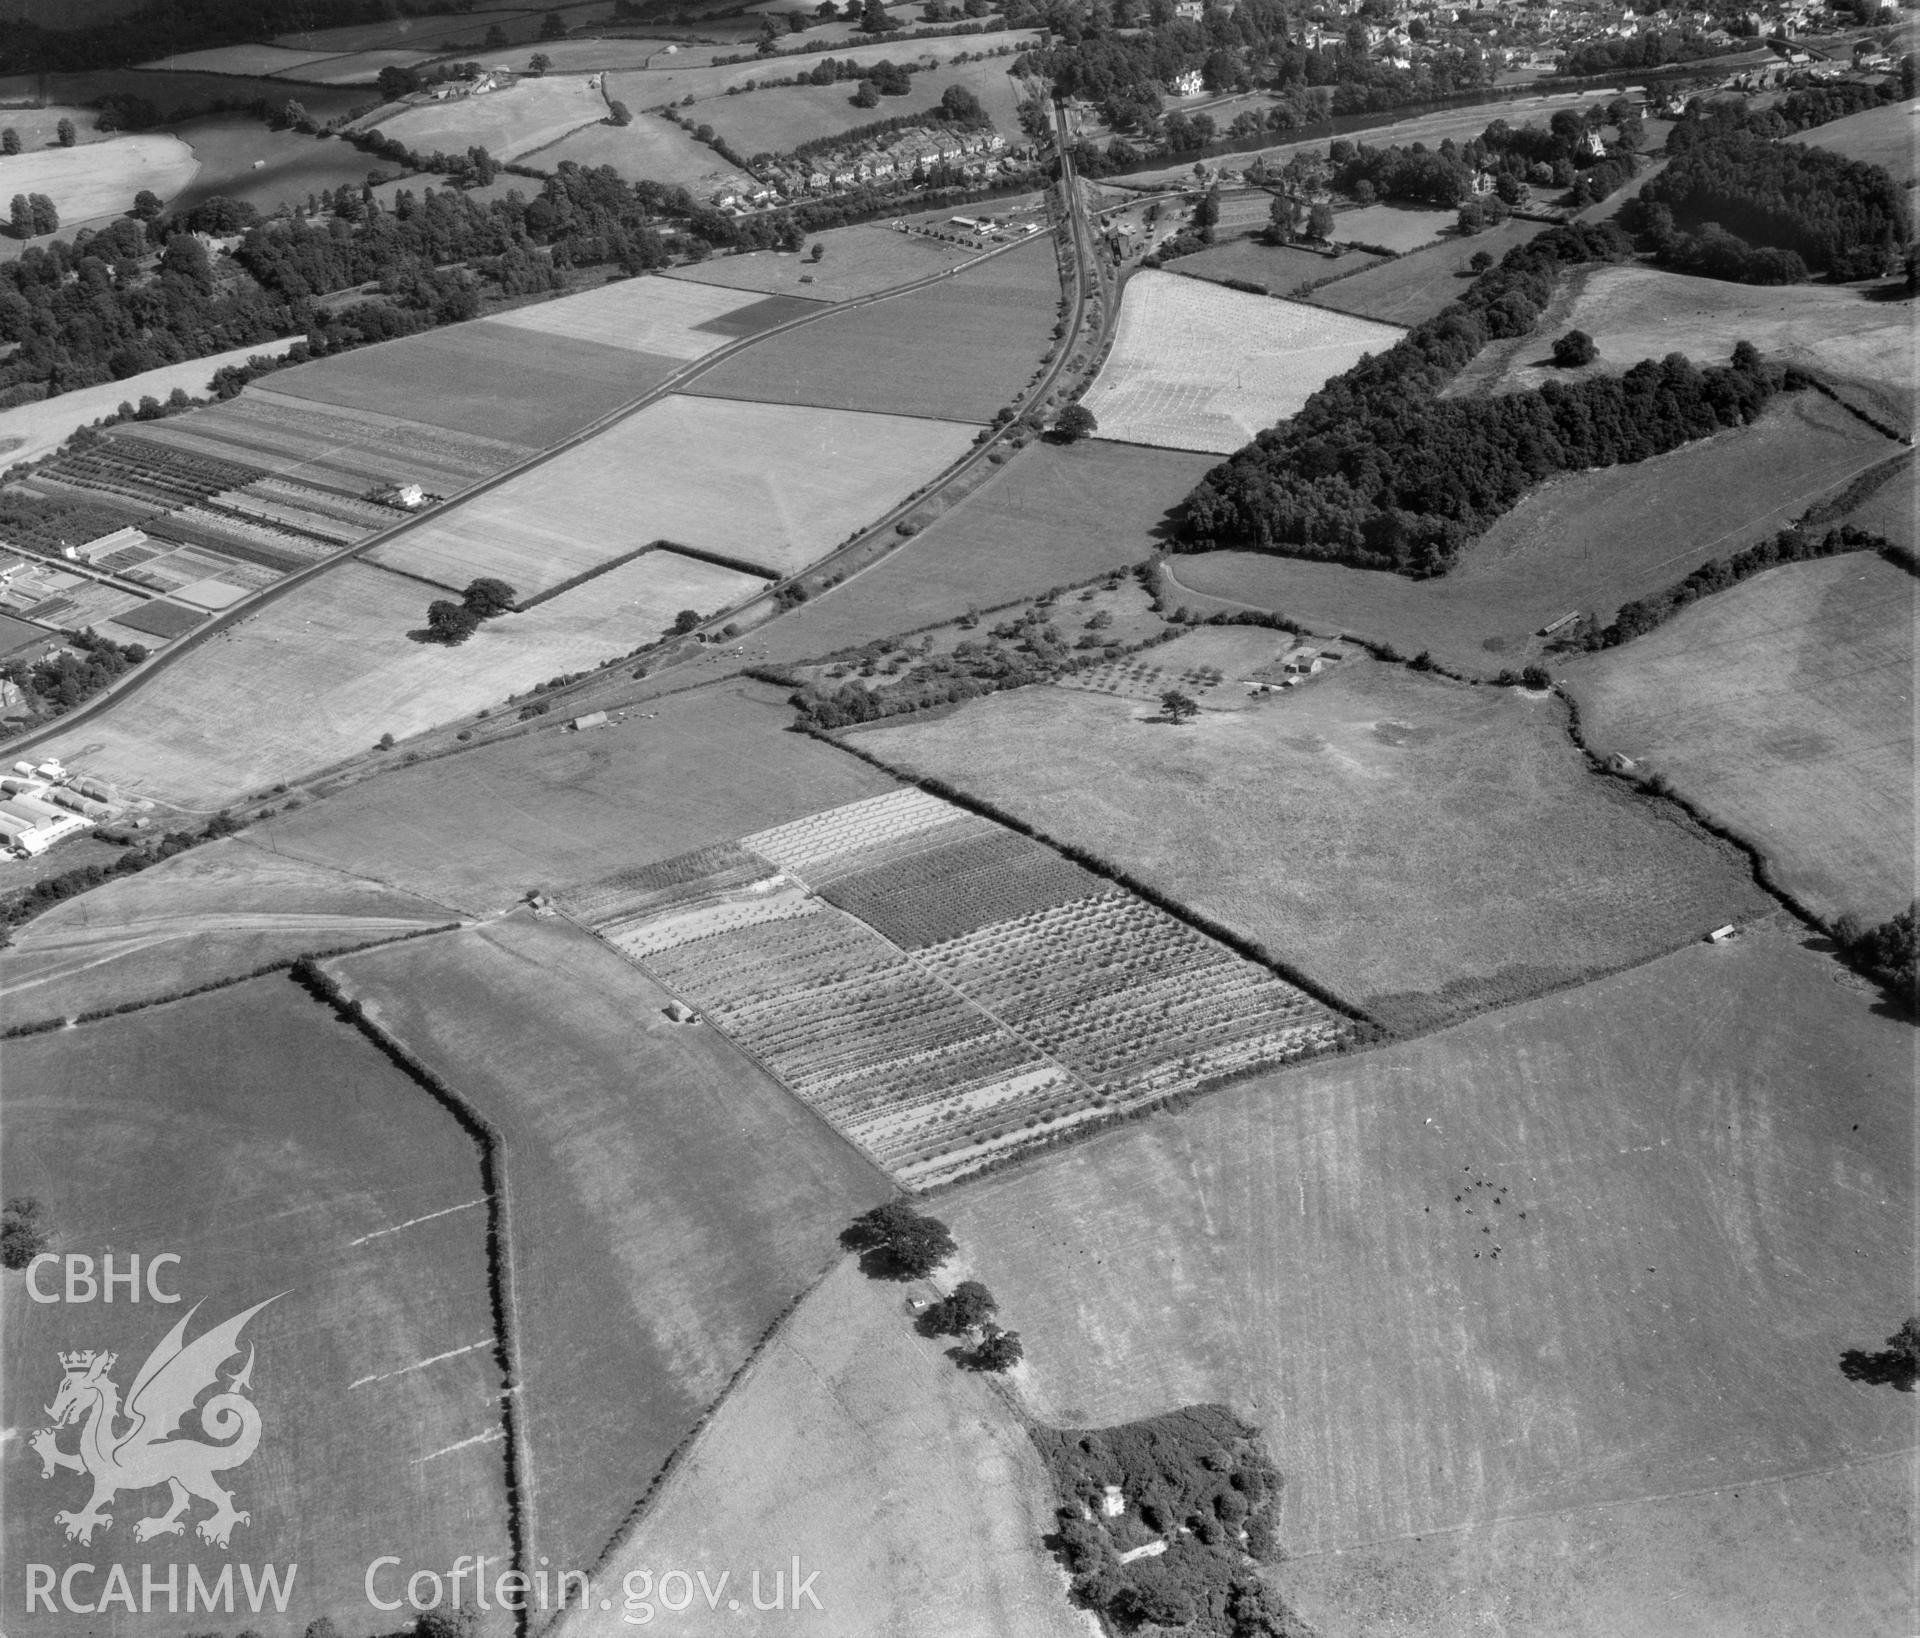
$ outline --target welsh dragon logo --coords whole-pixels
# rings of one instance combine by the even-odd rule
[[[28,1443],[41,1460],[43,1479],[62,1469],[92,1477],[93,1491],[85,1509],[54,1514],[69,1540],[90,1544],[95,1529],[108,1530],[114,1519],[105,1509],[121,1490],[138,1491],[168,1485],[171,1505],[165,1513],[141,1518],[133,1528],[137,1542],[183,1531],[193,1497],[212,1503],[215,1512],[195,1524],[201,1541],[225,1549],[236,1525],[250,1522],[250,1513],[235,1510],[232,1493],[217,1484],[215,1474],[247,1463],[260,1441],[260,1411],[248,1397],[255,1352],[249,1343],[246,1364],[223,1382],[218,1368],[239,1350],[239,1333],[274,1297],[185,1342],[186,1327],[200,1305],[191,1308],[151,1352],[121,1402],[120,1390],[109,1374],[117,1360],[113,1353],[91,1350],[60,1355],[65,1374],[53,1404],[45,1408],[53,1424],[36,1432]],[[173,1436],[207,1387],[222,1388],[199,1408],[199,1428],[218,1443]],[[61,1431],[82,1422],[77,1454],[59,1448]]]

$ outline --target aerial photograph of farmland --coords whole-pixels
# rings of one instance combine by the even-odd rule
[[[1912,1638],[1920,1629],[1920,466],[1920,114],[1912,5],[1448,6],[1417,0],[0,0],[0,1631],[35,1638],[609,1638],[635,1630],[856,1638]]]

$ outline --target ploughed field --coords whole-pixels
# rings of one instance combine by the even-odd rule
[[[1842,1370],[1845,1350],[1874,1351],[1910,1306],[1914,1271],[1911,1030],[1832,963],[1779,932],[1761,931],[1723,948],[1695,946],[1644,968],[1410,1042],[1268,1076],[961,1192],[940,1212],[1027,1346],[1022,1379],[1030,1412],[1055,1425],[1109,1425],[1184,1403],[1221,1400],[1260,1426],[1284,1476],[1280,1590],[1309,1573],[1370,1603],[1368,1631],[1780,1631],[1781,1609],[1824,1612],[1809,1625],[1901,1632],[1911,1610],[1897,1483],[1815,1485],[1782,1516],[1755,1483],[1910,1461],[1910,1401]],[[1647,1585],[1646,1561],[1598,1551],[1649,1516],[1675,1531],[1670,1579]],[[1771,1568],[1751,1585],[1728,1585],[1715,1551],[1721,1531],[1763,1533]],[[1403,1539],[1446,1533],[1457,1545],[1439,1575],[1401,1574]],[[1543,1538],[1524,1575],[1501,1546],[1523,1519]],[[1699,1614],[1693,1628],[1659,1613],[1670,1599]],[[1330,1623],[1354,1607],[1337,1595],[1314,1607]],[[1886,1522],[1861,1510],[1872,1494],[1896,1510]]]
[[[174,1254],[158,1284],[182,1300],[49,1305],[31,1301],[19,1274],[5,1279],[5,1423],[12,1429],[4,1512],[16,1589],[26,1562],[98,1565],[74,1576],[75,1599],[101,1599],[110,1565],[125,1560],[138,1604],[142,1560],[164,1590],[171,1568],[178,1592],[137,1613],[110,1602],[93,1615],[35,1613],[33,1630],[66,1638],[205,1632],[210,1620],[306,1622],[364,1607],[366,1566],[380,1554],[441,1566],[460,1553],[508,1554],[501,1374],[487,1284],[487,1220],[478,1150],[452,1117],[362,1038],[283,976],[79,1027],[7,1041],[5,1194],[38,1198],[56,1250],[127,1261]],[[108,1507],[113,1526],[83,1547],[67,1539],[54,1513],[84,1508],[91,1480],[66,1469],[45,1480],[26,1445],[60,1384],[59,1353],[96,1348],[118,1356],[108,1374],[124,1394],[177,1321],[191,1340],[261,1303],[230,1359],[207,1361],[205,1384],[246,1373],[261,1429],[253,1458],[216,1476],[242,1516],[224,1550],[197,1535],[212,1505],[193,1501],[183,1535],[137,1545],[137,1521],[167,1511],[167,1490],[125,1488]],[[277,1566],[291,1586],[284,1613],[249,1603],[239,1567]],[[188,1609],[189,1570],[216,1587],[223,1570],[236,1578],[234,1615]],[[191,1449],[220,1436],[190,1410],[176,1435]],[[494,1614],[479,1631],[504,1638],[512,1626]]]
[[[1096,418],[1100,438],[1165,447],[1231,453],[1249,442],[1256,433],[1295,413],[1328,379],[1348,369],[1366,353],[1385,351],[1400,335],[1389,326],[1286,301],[1250,295],[1152,269],[1136,274],[1127,284],[1113,350],[1083,402]]]
[[[919,791],[902,789],[568,891],[559,904],[767,1065],[794,1093],[901,1181],[917,1187],[947,1181],[1100,1117],[1334,1045],[1346,1036],[1346,1021],[1270,973],[1037,843]]]
[[[1591,745],[1602,752],[1627,754],[1761,848],[1776,879],[1823,917],[1851,912],[1874,924],[1905,908],[1914,897],[1914,669],[1918,605],[1914,577],[1871,552],[1779,568],[1692,605],[1663,626],[1619,648],[1580,658],[1566,668]]]
[[[1350,657],[1293,690],[1235,699],[1232,711],[1204,706],[1192,725],[1162,722],[1156,705],[1078,688],[1034,687],[970,702],[936,720],[905,718],[853,730],[857,746],[908,776],[934,776],[1200,910],[1392,1027],[1416,1027],[1646,959],[1727,921],[1770,908],[1738,854],[1616,782],[1591,774],[1566,737],[1562,705],[1504,690],[1478,690]]]

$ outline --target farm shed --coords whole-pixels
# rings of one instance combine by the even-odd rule
[[[599,727],[607,725],[609,719],[606,711],[600,710],[581,715],[572,720],[570,726],[575,731]]]

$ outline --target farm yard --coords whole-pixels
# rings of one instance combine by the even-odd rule
[[[1902,1552],[1864,1545],[1905,1540],[1911,1501],[1873,1473],[1908,1459],[1912,1430],[1903,1396],[1841,1374],[1842,1350],[1872,1347],[1911,1300],[1911,1030],[1788,935],[1764,929],[1725,948],[1692,947],[1643,968],[1419,1040],[1269,1076],[979,1185],[942,1203],[966,1257],[953,1274],[984,1280],[1025,1340],[1025,1408],[1055,1425],[1110,1425],[1186,1402],[1219,1401],[1261,1426],[1285,1479],[1279,1590],[1318,1584],[1310,1614],[1349,1619],[1348,1593],[1370,1606],[1364,1632],[1748,1632],[1797,1628],[1784,1609],[1860,1631],[1900,1631],[1910,1594]],[[1671,1522],[1673,1581],[1648,1579],[1646,1561],[1617,1547],[1636,1519]],[[1763,1571],[1750,1586],[1730,1582],[1709,1535],[1743,1495],[1742,1555]],[[1786,1526],[1749,1487],[1832,1470],[1864,1483],[1807,1484]],[[1893,1516],[1863,1524],[1863,1495],[1885,1495]],[[1521,1564],[1502,1546],[1518,1531],[1536,1543]]]
[[[362,562],[341,565],[222,632],[176,665],[164,690],[143,690],[102,721],[69,731],[55,742],[59,751],[131,792],[208,810],[280,781],[300,778],[371,748],[384,732],[402,737],[505,700],[561,672],[592,668],[660,637],[645,592],[609,607],[605,588],[595,581],[522,612],[493,619],[457,649],[409,639],[422,625],[435,589]],[[645,585],[644,559],[631,578]]]
[[[145,395],[164,400],[177,388],[197,397],[208,394],[213,375],[224,367],[244,365],[251,356],[281,357],[300,337],[290,337],[167,366],[95,387],[79,388],[38,403],[26,404],[0,412],[0,463],[7,465],[38,460],[53,453],[74,431],[116,411],[122,403],[138,404]]]
[[[228,840],[200,847],[55,907],[17,931],[0,957],[0,1000],[15,1021],[59,1016],[175,994],[184,986],[249,972],[267,962],[385,940],[457,920],[452,910],[379,883]]]
[[[1052,244],[1041,235],[1037,241],[972,265],[932,287],[827,317],[724,361],[700,377],[693,391],[715,397],[984,423],[1014,398],[1048,353],[1059,300],[1059,286]]]
[[[79,223],[125,212],[139,191],[150,190],[166,201],[182,191],[195,174],[196,161],[192,150],[176,136],[149,133],[120,135],[67,148],[57,147],[29,150],[0,159],[0,197],[37,192],[51,197],[68,236]]]
[[[1449,666],[1484,677],[1541,656],[1540,628],[1571,611],[1588,610],[1607,622],[1623,603],[1669,586],[1709,559],[1730,554],[1787,525],[1856,476],[1896,454],[1900,448],[1824,397],[1807,391],[1772,404],[1757,423],[1634,465],[1588,471],[1541,484],[1465,551],[1457,567],[1443,577],[1420,581],[1336,564],[1248,553],[1214,553],[1170,559],[1174,598],[1205,614],[1217,606],[1277,609],[1319,631],[1348,633],[1393,644],[1409,655],[1426,650]]]
[[[1913,187],[1916,177],[1916,131],[1920,124],[1920,103],[1910,100],[1892,103],[1819,126],[1797,139],[1857,161],[1882,166],[1903,186]]]
[[[1193,907],[1392,1027],[1418,1027],[1643,960],[1724,922],[1768,908],[1737,855],[1614,783],[1595,778],[1568,743],[1558,703],[1483,692],[1352,658],[1300,688],[1234,711],[1203,710],[1193,725],[1172,728],[1135,701],[1073,689],[1035,688],[978,699],[935,721],[900,719],[854,730],[852,743],[908,775],[936,776]]]
[[[864,1279],[849,1258],[808,1295],[717,1413],[602,1572],[617,1585],[638,1570],[672,1566],[738,1595],[738,1610],[687,1629],[840,1638],[974,1638],[982,1632],[1019,1633],[1025,1638],[1086,1638],[1087,1618],[1068,1604],[1064,1576],[1041,1542],[1053,1527],[1054,1497],[1036,1449],[999,1397],[979,1377],[953,1368],[939,1343],[917,1337],[901,1315],[898,1285]],[[629,1631],[618,1603],[612,1612],[570,1610],[552,1628],[557,1638],[611,1638]],[[818,1596],[818,1611],[786,1581],[788,1608],[755,1613],[748,1593],[758,1570],[763,1604],[797,1557]]]
[[[1248,443],[1256,433],[1293,414],[1329,377],[1348,369],[1366,353],[1386,350],[1400,334],[1389,326],[1331,314],[1296,303],[1254,296],[1148,269],[1128,281],[1113,350],[1083,402],[1098,420],[1098,438],[1228,454]]]
[[[670,1021],[667,994],[632,966],[564,921],[517,916],[462,935],[390,947],[330,963],[348,992],[494,1124],[504,1141],[522,1384],[518,1402],[529,1456],[529,1555],[591,1566],[664,1461],[722,1389],[767,1326],[838,1254],[833,1237],[848,1217],[886,1196],[886,1181],[714,1030]]]
[[[1593,337],[1600,356],[1584,373],[1619,372],[1640,361],[1679,352],[1701,365],[1726,363],[1738,341],[1748,340],[1770,360],[1807,370],[1883,420],[1908,429],[1914,424],[1915,341],[1905,306],[1874,300],[1858,286],[1747,286],[1631,265],[1583,269],[1574,276],[1572,301],[1560,303],[1555,332],[1578,327]],[[1529,390],[1550,379],[1568,378],[1545,357],[1551,338],[1545,325],[1534,336],[1493,342],[1445,389],[1447,396]]]
[[[1602,753],[1621,752],[1664,776],[1709,814],[1759,846],[1777,880],[1825,918],[1850,910],[1872,925],[1905,908],[1915,897],[1913,697],[1916,603],[1913,577],[1870,552],[1776,569],[1683,610],[1673,621],[1619,648],[1575,660],[1566,668],[1591,742]]]
[[[411,892],[479,914],[502,911],[534,889],[551,889],[603,878],[614,861],[637,868],[687,853],[746,824],[772,825],[898,788],[893,779],[830,747],[787,731],[793,717],[783,688],[737,680],[659,698],[646,712],[624,712],[618,727],[575,734],[544,728],[413,766],[355,785],[248,832],[276,852],[348,872],[368,871]],[[485,810],[493,822],[472,828],[457,851],[445,846],[444,815]]]
[[[481,1169],[476,1147],[442,1108],[284,977],[267,977],[206,996],[64,1031],[8,1041],[5,1193],[39,1198],[62,1247],[181,1258],[165,1275],[187,1305],[202,1303],[195,1334],[272,1298],[241,1338],[257,1349],[249,1379],[265,1425],[261,1455],[229,1477],[241,1515],[230,1550],[250,1562],[299,1565],[284,1619],[298,1625],[362,1605],[365,1564],[384,1552],[442,1564],[459,1552],[508,1552],[499,1373],[488,1293]],[[36,1429],[58,1380],[56,1353],[79,1344],[113,1350],[123,1391],[184,1309],[121,1305],[76,1311],[31,1302],[19,1276],[8,1276],[4,1292],[6,1425]],[[67,1472],[48,1482],[18,1449],[4,1501],[7,1538],[17,1552],[61,1564],[75,1552],[53,1515],[84,1500],[84,1481]],[[151,1612],[37,1619],[43,1632],[183,1635],[204,1629],[208,1618],[156,1601]],[[191,1528],[163,1556],[214,1579],[229,1555],[198,1541]],[[122,1490],[107,1551],[166,1498]],[[511,1625],[496,1618],[478,1629],[489,1638],[505,1638]]]
[[[1356,270],[1302,297],[1321,307],[1377,321],[1411,327],[1430,319],[1462,295],[1473,277],[1468,266],[1471,255],[1484,250],[1497,263],[1507,251],[1535,237],[1546,224],[1513,218],[1466,240],[1447,241],[1390,261],[1354,264]]]
[[[574,130],[607,118],[608,101],[588,79],[562,75],[519,79],[504,89],[410,107],[377,123],[383,134],[417,152],[429,154],[437,151],[463,153],[473,146],[483,146],[499,160],[510,161],[551,144]]]
[[[650,180],[699,192],[709,191],[730,169],[713,149],[695,141],[685,130],[652,113],[639,113],[625,128],[603,122],[587,125],[551,143],[522,155],[520,163],[546,172],[568,162],[590,168],[608,165],[627,181]]]
[[[970,260],[975,253],[950,243],[871,224],[829,230],[811,237],[808,248],[822,246],[822,259],[816,262],[800,254],[766,251],[720,257],[667,271],[667,277],[734,289],[796,295],[829,302],[849,300],[933,275]]]
[[[564,894],[560,906],[667,985],[900,1181],[916,1186],[946,1181],[1101,1115],[1335,1045],[1346,1023],[1288,984],[1036,843],[910,789],[872,798]]]
[[[1154,548],[1153,532],[1214,462],[1208,455],[1089,442],[1072,446],[1035,442],[994,473],[979,489],[881,562],[762,628],[762,645],[776,661],[809,658],[957,618],[973,607],[985,609],[1144,560]]]
[[[960,455],[970,442],[970,428],[950,423],[676,395],[658,402],[473,501],[447,511],[373,550],[372,561],[441,584],[465,585],[474,574],[496,574],[528,595],[579,575],[594,566],[663,540],[784,574],[802,568],[881,514]]]

